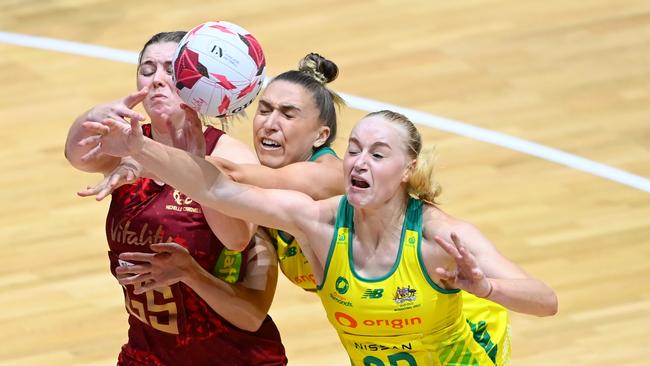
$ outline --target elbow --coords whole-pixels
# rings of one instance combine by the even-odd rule
[[[553,316],[557,314],[559,310],[559,307],[557,295],[553,291],[547,298],[543,305],[539,310],[539,312],[535,315],[542,317]]]
[[[225,247],[230,250],[240,252],[247,248],[252,239],[255,232],[256,226],[249,224],[245,222],[240,222],[237,224],[242,225],[237,229],[235,229],[236,225],[232,225],[230,233],[227,235],[217,235]]]
[[[239,238],[231,238],[223,240],[221,240],[222,243],[228,250],[240,252],[244,250],[248,245],[250,241],[250,237],[249,237],[245,239]]]
[[[554,292],[552,295],[552,298],[549,305],[549,311],[547,315],[548,316],[552,316],[557,314],[559,310],[559,305],[557,296]]]

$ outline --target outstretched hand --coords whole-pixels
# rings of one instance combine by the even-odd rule
[[[204,158],[206,154],[206,148],[205,139],[203,133],[202,123],[196,111],[185,104],[181,104],[181,107],[185,113],[185,119],[183,125],[179,128],[175,128],[169,119],[167,122],[167,126],[170,132],[172,142],[174,147],[184,150],[194,155]]]
[[[456,266],[455,270],[450,270],[440,267],[436,268],[436,272],[444,284],[449,287],[461,289],[483,298],[488,297],[492,291],[492,285],[487,278],[473,255],[463,244],[457,234],[451,233],[451,242],[438,236],[433,239],[454,259]]]
[[[100,154],[105,154],[120,157],[132,155],[140,151],[144,143],[144,137],[138,119],[131,119],[130,124],[124,122],[111,119],[105,119],[101,123],[88,121],[83,123],[82,127],[94,135],[80,141],[79,145],[84,146],[96,143],[98,144],[80,159],[84,162],[92,159]]]
[[[114,190],[123,185],[132,183],[142,175],[142,165],[129,157],[125,157],[113,171],[105,176],[103,180],[94,186],[89,186],[84,190],[77,193],[79,196],[84,197],[95,196],[96,201],[100,201],[113,192]]]
[[[133,108],[144,100],[148,93],[149,89],[148,87],[144,87],[144,88],[125,97],[108,103],[98,105],[89,111],[86,117],[86,121],[95,122],[100,122],[106,119],[112,119],[118,121],[126,122],[127,117],[130,120],[136,119],[140,122],[145,120],[145,117],[139,113],[133,110]]]
[[[176,243],[159,243],[150,245],[150,247],[155,253],[151,253],[129,252],[120,254],[119,257],[123,261],[139,263],[134,265],[116,267],[116,272],[119,283],[123,285],[135,285],[134,293],[139,294],[151,290],[171,285],[181,281],[188,276],[192,266],[196,263],[187,250],[187,249]]]

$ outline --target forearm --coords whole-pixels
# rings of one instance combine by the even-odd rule
[[[196,201],[202,204],[210,203],[210,196],[209,191],[214,185],[222,180],[227,179],[218,169],[204,159],[197,157],[182,150],[167,146],[161,144],[149,139],[144,139],[143,146],[141,150],[132,154],[132,157],[137,161],[142,164],[148,175],[156,176],[161,180],[186,194]]]
[[[487,299],[500,304],[509,309],[517,312],[539,316],[548,316],[556,314],[558,310],[558,301],[555,292],[541,281],[534,279],[498,279],[490,278],[489,280],[492,286],[492,289]]]
[[[241,329],[252,332],[257,331],[263,322],[270,307],[272,301],[264,301],[259,298],[263,295],[263,291],[252,290],[247,288],[240,284],[229,284],[213,276],[201,267],[197,265],[182,282],[190,287],[216,312],[232,324]]]
[[[299,221],[308,221],[316,217],[320,214],[318,205],[308,197],[298,192],[275,190],[265,190],[252,186],[233,182],[205,159],[194,156],[184,151],[145,139],[138,151],[131,151],[132,157],[138,161],[148,170],[155,174],[163,181],[186,194],[191,198],[203,205],[219,211],[229,216],[247,220],[263,226],[278,228],[295,234],[299,232]],[[300,216],[296,210],[296,206],[301,208]]]
[[[312,162],[304,162],[296,163],[280,168],[272,168],[257,164],[239,164],[217,157],[207,158],[232,179],[237,182],[268,189],[281,189],[298,191],[306,194],[315,200],[321,200],[344,193],[342,172],[338,164],[334,170],[329,166]]]

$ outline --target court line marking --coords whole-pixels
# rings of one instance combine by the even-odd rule
[[[370,112],[385,109],[392,110],[403,114],[416,123],[432,128],[503,147],[563,165],[571,168],[604,178],[650,193],[650,179],[637,175],[560,150],[502,133],[419,111],[362,97],[339,93],[350,107]],[[118,49],[44,37],[31,36],[23,34],[0,31],[0,43],[47,50],[133,64],[137,64],[138,53]]]

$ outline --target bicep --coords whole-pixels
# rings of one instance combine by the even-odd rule
[[[253,233],[254,225],[244,220],[231,217],[208,207],[204,207],[204,215],[210,226],[215,234],[229,249],[240,250],[248,243]],[[226,159],[239,159],[244,162],[256,163],[257,160],[254,154],[241,142],[226,135],[222,135],[210,156],[217,156]],[[216,166],[213,161],[209,161]]]
[[[224,134],[220,138],[217,144],[209,156],[214,156],[223,158],[238,164],[259,164],[259,161],[256,156],[247,145],[229,136]]]
[[[299,162],[290,164],[280,168],[275,169],[259,166],[258,167],[252,166],[244,167],[241,172],[243,182],[261,187],[292,190],[298,191],[308,195],[315,200],[319,200],[342,194],[344,190],[342,165],[340,161],[332,156],[330,160],[324,157],[323,161],[313,162]]]
[[[295,235],[300,235],[308,228],[309,224],[319,220],[319,203],[302,193],[288,190],[264,189],[249,185],[236,183],[229,180],[216,183],[208,192],[203,204],[212,205],[211,207],[232,216],[241,218],[263,226],[276,228]]]

